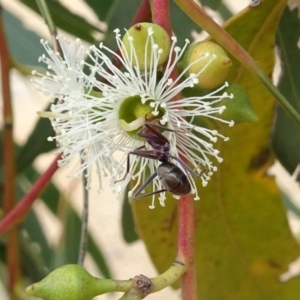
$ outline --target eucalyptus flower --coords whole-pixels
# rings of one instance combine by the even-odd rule
[[[95,166],[99,184],[99,193],[104,188],[103,176],[108,174],[110,190],[118,194],[123,192],[131,179],[134,180],[129,192],[130,198],[146,179],[148,175],[156,171],[160,161],[130,154],[129,172],[127,172],[128,153],[142,146],[148,150],[152,148],[137,134],[148,119],[156,119],[169,130],[162,132],[171,143],[171,155],[184,158],[196,173],[201,174],[200,179],[195,179],[186,172],[196,201],[199,197],[195,180],[201,180],[204,187],[217,169],[215,164],[222,161],[218,150],[213,147],[218,138],[229,140],[216,130],[200,126],[198,120],[206,118],[233,126],[233,121],[222,120],[221,115],[225,108],[219,103],[225,98],[230,98],[234,96],[223,91],[228,85],[227,83],[205,96],[180,97],[174,100],[185,89],[193,88],[198,81],[197,76],[217,57],[208,52],[198,60],[210,58],[199,74],[188,74],[189,65],[173,80],[172,75],[189,43],[187,39],[183,48],[178,47],[176,36],[172,37],[169,55],[163,67],[159,63],[163,50],[154,41],[154,29],[148,27],[145,54],[151,63],[147,69],[140,68],[133,37],[127,34],[128,44],[124,46],[119,30],[115,30],[115,38],[120,52],[112,51],[102,43],[98,46],[91,46],[86,53],[88,59],[84,60],[84,52],[78,39],[73,45],[59,35],[58,41],[63,52],[63,57],[51,49],[46,42],[42,42],[48,55],[40,58],[54,72],[41,75],[42,81],[33,80],[43,92],[57,99],[51,106],[50,112],[39,113],[43,116],[49,118],[57,135],[48,139],[57,141],[58,151],[63,154],[59,165],[68,165],[77,156],[77,163],[70,173],[80,178],[85,170],[88,175],[88,189],[90,185],[92,170]],[[152,181],[152,191],[162,190],[162,185],[158,177]],[[161,192],[158,197],[160,204],[164,206],[165,192]],[[157,195],[153,194],[150,208],[154,208],[154,202]],[[172,162],[182,168],[176,160]]]

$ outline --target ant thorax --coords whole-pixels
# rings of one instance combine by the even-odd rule
[[[170,144],[166,144],[164,145],[159,145],[155,148],[152,148],[153,152],[153,155],[157,157],[158,160],[163,162],[164,161],[168,161],[170,157]]]

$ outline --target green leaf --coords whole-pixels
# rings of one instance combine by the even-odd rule
[[[187,39],[193,40],[191,33],[194,30],[199,32],[203,31],[184,13],[183,13],[181,9],[172,1],[171,0],[170,6],[171,12],[171,16],[172,28],[174,33],[178,39],[179,43],[180,46],[184,45],[186,37]]]
[[[86,41],[90,43],[95,43],[96,41],[92,34],[95,32],[101,32],[100,28],[90,24],[83,18],[73,13],[58,1],[54,0],[49,0],[45,2],[48,6],[50,13],[55,25],[65,31],[71,34],[76,37]],[[18,0],[26,5],[34,11],[39,14],[41,14],[36,4],[36,0]]]
[[[38,243],[30,238],[32,236],[20,235],[19,240],[22,267],[29,280],[34,281],[32,282],[39,281],[47,275],[47,270],[46,265],[47,261],[47,257],[45,257],[43,252],[39,248],[40,244],[37,238]],[[40,224],[37,220],[35,215],[36,226],[40,226]],[[34,213],[30,211],[30,217],[31,219]],[[28,230],[27,232],[33,233],[32,230]],[[29,229],[33,229],[35,228],[26,228]],[[35,234],[32,235],[35,236]],[[49,261],[49,256],[48,259]]]
[[[291,212],[300,219],[300,207],[296,205],[294,201],[290,199],[290,197],[282,191],[281,192],[282,198],[285,206],[287,210]]]
[[[50,136],[56,136],[49,120],[50,119],[43,118],[39,118],[34,128],[26,142],[17,152],[16,165],[16,169],[18,173],[22,172],[25,169],[30,166],[36,157],[43,153],[48,152],[56,148],[55,142],[50,142],[46,139]]]
[[[222,1],[220,6],[219,6],[218,10],[220,14],[223,19],[223,20],[227,20],[232,17],[233,13],[231,11],[226,5],[227,4],[222,3],[224,2]]]
[[[221,0],[202,0],[201,3],[203,6],[207,6],[212,9],[219,12],[220,15],[222,16],[223,20],[227,20],[228,19],[233,15],[229,8],[227,6],[225,2]]]
[[[109,18],[112,12],[113,8],[116,4],[119,1],[117,0],[101,0],[101,2],[100,2],[97,0],[84,0],[85,3],[90,6],[90,7],[97,16],[98,16],[99,20],[103,21],[107,21]]]
[[[120,29],[122,34],[125,33],[124,28],[128,29],[129,28],[131,27],[131,23],[135,14],[135,9],[132,8],[138,8],[140,4],[140,0],[123,0],[121,1],[117,0],[112,13],[109,19],[106,20],[108,24],[108,30],[105,39],[105,43],[109,48],[113,49],[117,47],[115,40],[115,33],[112,31],[116,29],[116,27]]]
[[[7,40],[10,53],[15,61],[16,60],[19,64],[34,66],[39,66],[38,59],[40,55],[44,52],[44,49],[40,42],[40,37],[36,33],[25,28],[21,20],[16,17],[5,9],[3,9],[3,19],[4,23],[5,33]]]
[[[81,222],[78,216],[69,204],[66,204],[66,212],[64,218],[62,218],[63,222],[63,237],[58,247],[60,252],[58,252],[62,259],[63,263],[59,263],[58,265],[54,266],[53,265],[54,269],[62,265],[75,263],[76,264],[78,260],[80,244],[81,228]]]
[[[50,246],[46,238],[46,236],[42,226],[35,211],[31,210],[22,224],[23,229],[26,230],[27,233],[31,243],[35,243],[39,245],[39,249],[38,254],[42,257],[43,263],[41,263],[41,264],[44,269],[44,274],[47,267],[48,269],[49,265],[49,262],[51,258],[53,249]],[[40,278],[36,280],[40,280],[42,278]],[[45,276],[46,274],[42,275]]]
[[[220,132],[231,139],[227,142],[220,141],[216,146],[224,160],[218,167],[218,172],[212,178],[207,187],[202,188],[198,179],[198,187],[201,200],[195,203],[197,224],[195,241],[196,245],[197,278],[199,289],[198,299],[205,300],[235,299],[244,300],[296,300],[299,296],[300,277],[282,284],[277,278],[286,271],[288,264],[298,256],[300,251],[290,232],[279,191],[273,178],[266,176],[266,171],[274,160],[269,143],[269,137],[272,125],[274,100],[264,86],[234,59],[229,78],[244,89],[260,119],[255,125],[244,123],[231,128],[225,127],[219,128]],[[267,74],[271,74],[274,66],[273,48],[278,21],[287,1],[265,0],[258,7],[246,9],[226,24],[226,29],[258,62]],[[134,216],[140,237],[144,240],[152,260],[160,273],[170,266],[176,255],[177,211],[176,200],[169,195],[165,207],[157,207],[153,210],[148,209],[150,199],[133,202]]]
[[[129,203],[128,194],[128,188],[127,186],[125,193],[122,206],[122,214],[121,218],[122,230],[124,240],[128,243],[131,243],[139,239],[139,238],[136,232],[134,223],[133,216],[131,208],[131,204]]]
[[[300,20],[298,17],[298,10],[290,11],[287,7],[280,22],[280,23],[277,35],[277,42],[280,50],[279,53],[281,61],[281,65],[283,72],[278,87],[281,92],[289,102],[297,111],[300,115],[300,87],[299,83],[300,73],[300,51],[297,45],[299,40],[300,30]],[[277,106],[275,128],[272,137],[272,144],[275,154],[280,162],[290,174],[293,174],[300,161],[300,133],[299,128],[280,106]]]
[[[223,1],[221,0],[202,0],[201,3],[201,4],[209,7],[214,10],[218,10],[219,6],[221,5]]]

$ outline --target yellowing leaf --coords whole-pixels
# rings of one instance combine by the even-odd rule
[[[224,160],[206,188],[199,187],[201,200],[195,203],[197,212],[196,247],[199,300],[300,300],[300,277],[283,284],[277,278],[286,271],[287,265],[299,255],[300,251],[290,233],[282,201],[273,178],[266,175],[267,168],[273,163],[273,156],[270,150],[269,139],[272,123],[274,101],[271,95],[258,80],[234,60],[234,64],[229,78],[241,85],[248,95],[252,105],[256,111],[260,120],[254,124],[243,123],[232,128],[226,127],[219,129],[223,134],[230,137],[230,141],[225,143],[220,141],[218,147]],[[286,4],[283,0],[266,0],[254,8],[248,8],[235,17],[226,24],[226,29],[259,63],[267,74],[272,74],[274,62],[274,54],[275,32],[282,12]],[[151,257],[159,272],[166,270],[175,257],[177,224],[176,200],[169,196],[165,208],[158,207],[153,210],[148,209],[149,200],[133,201],[135,220],[140,236],[144,241]]]

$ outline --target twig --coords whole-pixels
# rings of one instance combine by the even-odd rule
[[[81,223],[82,221],[81,229],[80,248],[79,247],[78,264],[82,267],[84,262],[86,251],[87,251],[88,235],[88,226],[89,206],[89,191],[85,188],[87,184],[87,169],[85,169],[82,176],[83,184],[83,207],[82,216]],[[80,162],[83,163],[83,160]]]

